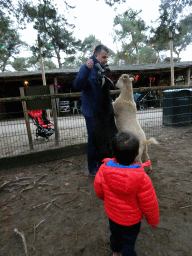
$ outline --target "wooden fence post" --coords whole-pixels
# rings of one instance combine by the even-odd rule
[[[191,83],[190,76],[191,78],[191,73],[190,68],[188,68],[187,73],[187,82],[186,82],[189,87]]]
[[[30,125],[29,117],[27,109],[26,101],[22,101],[22,105],[24,114],[24,117],[27,129],[28,138],[29,142],[30,150],[34,150],[33,145],[31,132]],[[24,97],[25,96],[24,89],[23,87],[18,88],[20,89],[21,98],[22,97]]]
[[[55,145],[58,146],[59,144],[59,136],[58,127],[57,116],[57,112],[56,108],[55,99],[51,99],[51,101],[53,113],[54,126],[55,132]],[[54,95],[54,89],[53,85],[48,86],[50,87],[50,94],[53,95]]]
[[[57,77],[54,77],[54,85],[56,94],[58,94],[58,84]],[[60,115],[59,100],[60,102],[59,98],[56,98],[56,104],[57,110],[57,114]]]

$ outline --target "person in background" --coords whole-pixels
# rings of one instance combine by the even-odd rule
[[[103,148],[109,147],[101,143],[105,140],[105,134],[107,135],[113,131],[112,127],[115,126],[115,122],[113,122],[110,118],[107,125],[112,129],[106,131],[104,135],[98,136],[99,133],[97,128],[100,128],[99,121],[101,125],[104,125],[102,121],[97,119],[101,112],[106,116],[110,116],[113,110],[112,106],[109,100],[108,94],[109,91],[106,86],[102,84],[102,78],[104,78],[105,67],[107,66],[109,51],[107,47],[101,44],[95,48],[94,53],[86,63],[80,69],[73,83],[74,88],[78,91],[82,91],[82,113],[85,118],[88,136],[87,158],[88,162],[88,169],[90,175],[95,176],[98,170],[99,165],[99,161],[102,157],[100,155]],[[99,150],[98,146],[100,143],[102,145]],[[105,95],[102,95],[103,91],[105,91]]]
[[[104,203],[105,211],[109,219],[110,231],[111,231],[110,242],[110,246],[114,256],[137,256],[134,250],[137,237],[140,231],[141,221],[144,215],[148,223],[152,226],[156,226],[159,222],[159,208],[155,191],[151,180],[144,170],[144,167],[150,165],[150,160],[142,164],[134,164],[134,161],[139,152],[139,140],[134,134],[126,132],[122,132],[116,134],[112,141],[112,147],[114,154],[114,158],[112,159],[108,158],[104,159],[104,163],[100,167],[98,172],[95,177],[94,184],[95,191],[97,195]]]

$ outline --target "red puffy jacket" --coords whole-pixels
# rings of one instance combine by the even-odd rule
[[[156,226],[159,222],[159,208],[155,191],[153,187],[152,182],[148,175],[144,172],[144,167],[150,165],[150,161],[140,165],[135,164],[131,166],[125,166],[118,164],[115,158],[114,159],[106,158],[103,163],[100,167],[95,177],[94,184],[95,191],[99,198],[104,201],[104,205],[107,216],[113,221],[120,225],[129,226],[139,223],[142,219],[144,214],[148,223],[153,226]]]

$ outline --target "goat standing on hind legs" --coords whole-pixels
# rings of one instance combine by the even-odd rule
[[[140,143],[139,153],[136,159],[136,162],[138,162],[142,163],[142,159],[145,163],[146,162],[150,159],[148,153],[148,145],[153,143],[154,144],[158,144],[158,143],[154,138],[150,138],[148,141],[146,138],[145,132],[143,130],[140,125],[136,115],[137,113],[136,103],[134,102],[133,91],[132,82],[134,81],[134,77],[130,75],[126,74],[123,74],[119,79],[117,82],[116,87],[117,87],[122,90],[119,96],[115,101],[113,104],[115,120],[116,122],[116,126],[119,132],[127,131],[131,132],[136,135],[139,139]],[[152,171],[152,167],[150,164],[148,171]]]

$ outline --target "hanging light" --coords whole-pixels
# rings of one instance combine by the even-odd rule
[[[24,86],[28,87],[29,83],[26,79],[24,82]]]

